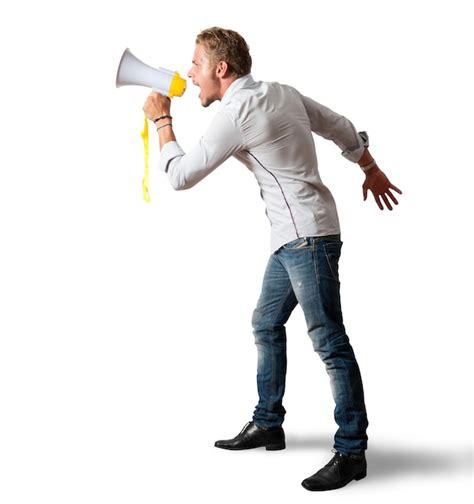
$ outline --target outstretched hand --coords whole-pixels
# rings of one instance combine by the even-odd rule
[[[373,193],[374,198],[380,210],[384,210],[383,201],[389,210],[393,209],[389,199],[389,197],[396,206],[398,202],[391,190],[393,190],[402,195],[402,191],[392,184],[384,173],[377,167],[375,167],[366,172],[366,178],[363,185],[363,192],[364,202],[367,198],[367,194],[369,190]]]

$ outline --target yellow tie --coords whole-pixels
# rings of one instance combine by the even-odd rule
[[[144,146],[145,167],[144,176],[142,182],[143,196],[145,201],[148,203],[150,202],[149,189],[148,191],[149,168],[149,144],[148,125],[148,121],[145,115],[144,123],[144,127],[142,133],[141,131],[141,136],[143,140]]]

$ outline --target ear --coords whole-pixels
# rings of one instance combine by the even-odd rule
[[[228,64],[224,61],[219,61],[216,66],[216,70],[217,76],[223,78],[227,76],[229,69],[229,68]]]

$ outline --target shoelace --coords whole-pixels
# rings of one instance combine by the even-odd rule
[[[340,460],[343,455],[335,449],[331,449],[332,453],[334,453],[334,457],[331,459],[327,465],[328,466],[336,465],[339,464]]]
[[[356,455],[345,455],[341,453],[335,449],[331,449],[332,453],[334,453],[334,456],[327,465],[328,466],[335,465],[339,464],[339,463],[343,457],[345,457],[349,460],[351,460],[355,462],[359,459]]]

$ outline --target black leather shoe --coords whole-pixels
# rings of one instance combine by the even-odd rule
[[[256,426],[253,422],[249,422],[244,427],[240,433],[235,438],[228,440],[220,440],[215,442],[215,446],[219,448],[233,450],[239,450],[256,448],[265,446],[266,450],[281,450],[285,448],[285,435],[282,427],[278,427],[269,429],[263,429]]]
[[[365,477],[367,472],[367,467],[365,454],[359,455],[344,455],[335,451],[335,455],[328,464],[313,475],[302,482],[302,486],[308,490],[313,491],[321,491],[337,489],[344,486],[353,480],[359,480]]]

